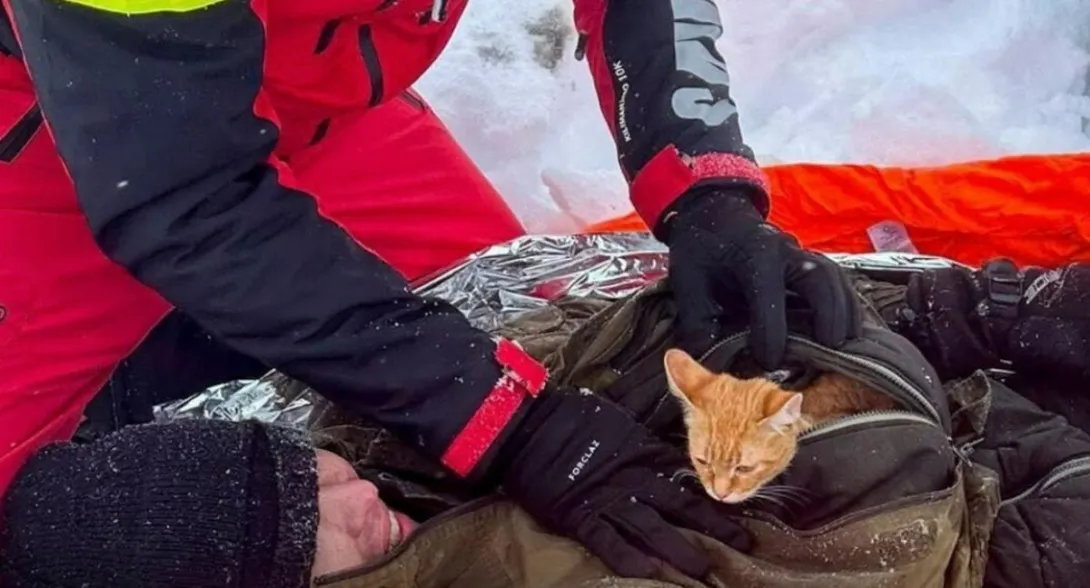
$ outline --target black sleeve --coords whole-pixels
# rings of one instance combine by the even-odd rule
[[[6,588],[31,588],[85,586],[154,587],[294,588],[308,584],[315,553],[319,514],[315,451],[308,437],[300,431],[257,424],[194,419],[172,423],[133,426],[90,444],[59,443],[45,447],[29,460],[4,496],[0,544],[0,583]]]
[[[743,141],[736,105],[730,95],[730,80],[724,60],[715,46],[723,31],[716,0],[574,0],[576,25],[580,35],[580,52],[589,62],[601,108],[615,140],[621,167],[629,183],[633,205],[647,224],[653,229],[668,206],[693,187],[713,185],[742,189],[751,195],[759,209],[767,213],[767,181],[755,162],[753,152]]]
[[[439,457],[478,408],[501,375],[492,340],[447,304],[413,295],[402,276],[319,213],[314,197],[292,187],[292,172],[273,156],[279,133],[262,88],[265,46],[262,1],[252,5],[246,0],[174,1],[175,10],[132,14],[113,13],[109,7],[152,8],[158,3],[109,0],[6,0],[45,118],[76,188],[81,207],[102,250],[140,280],[234,348],[303,381],[342,406],[368,415]],[[189,12],[176,7],[189,4],[203,6]]]

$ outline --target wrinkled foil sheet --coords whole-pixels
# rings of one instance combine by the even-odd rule
[[[445,270],[423,280],[415,287],[418,294],[446,299],[468,316],[472,324],[486,330],[492,330],[521,313],[538,308],[564,295],[583,296],[594,294],[614,299],[626,297],[666,274],[667,254],[665,247],[648,234],[638,233],[561,236],[530,236],[488,248]],[[288,401],[278,393],[270,375],[258,380],[234,382],[214,387],[187,399],[157,407],[156,419],[210,418],[230,420],[256,419],[290,426],[305,427],[314,404],[309,392]],[[902,253],[834,254],[829,256],[842,265],[896,281],[897,274],[955,266],[954,262],[942,258]]]

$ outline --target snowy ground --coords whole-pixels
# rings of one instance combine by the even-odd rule
[[[1090,114],[1087,73],[1090,56],[1090,0],[718,0],[727,32],[720,46],[728,63],[746,137],[762,162],[860,162],[894,165],[924,165],[1021,153],[1088,151],[1090,139],[1084,129]],[[473,0],[447,53],[418,86],[489,177],[507,197],[532,232],[566,231],[629,210],[625,188],[616,166],[613,147],[600,116],[586,64],[573,59],[574,37],[570,24],[571,0]]]

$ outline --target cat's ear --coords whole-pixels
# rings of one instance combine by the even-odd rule
[[[763,420],[764,424],[779,433],[785,433],[797,424],[802,418],[803,394],[791,392],[782,392],[773,396],[769,403],[768,416]]]
[[[714,379],[715,375],[704,367],[687,353],[679,349],[669,349],[664,356],[664,363],[669,391],[688,405],[697,406],[701,404],[701,396],[710,382]]]

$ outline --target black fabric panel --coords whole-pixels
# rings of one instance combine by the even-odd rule
[[[154,418],[153,406],[189,397],[209,387],[237,380],[258,378],[269,370],[263,363],[229,348],[187,316],[175,309],[159,323],[129,357],[120,363],[108,382],[84,410],[85,420],[76,436],[77,440],[88,441],[128,425],[151,422]]]
[[[21,51],[18,45],[10,19],[5,11],[0,11],[0,54],[10,56],[21,57]]]
[[[1048,413],[1052,413],[1062,416],[1072,425],[1090,435],[1090,388],[1086,382],[1054,375],[1050,377],[1042,374],[1024,374],[1018,373],[1010,376],[1004,380],[1007,385]]]
[[[1063,417],[1045,411],[1003,384],[994,381],[992,388],[992,402],[985,430],[985,438],[975,449],[971,458],[1000,474],[1002,497],[1007,499],[1034,485],[1060,463],[1071,458],[1090,454],[1090,435],[1071,425]]]
[[[39,98],[96,239],[106,253],[228,345],[310,385],[342,406],[368,415],[435,455],[441,454],[500,375],[490,339],[447,303],[415,297],[399,274],[318,213],[313,197],[285,187],[277,171],[267,163],[279,138],[275,126],[252,112],[261,85],[265,41],[260,20],[245,0],[227,0],[197,12],[124,17],[54,0],[11,0],[11,6]]]
[[[1090,572],[1090,534],[1086,534],[1086,521],[1090,520],[1090,475],[1084,473],[1064,480],[1055,485],[1030,494],[1000,509],[992,537],[986,579],[987,586],[998,588],[1052,588],[1082,586]],[[1003,499],[1010,499],[1033,487],[1057,467],[1073,459],[1090,455],[1090,435],[1072,426],[1063,418],[1045,411],[1002,384],[994,383],[992,390],[992,405],[986,427],[986,438],[974,451],[972,459],[1000,473]]]
[[[1090,520],[1090,476],[1085,474],[1061,482],[1039,493],[1000,509],[992,536],[984,584],[990,588],[1061,588],[1085,586],[1090,570],[1090,535],[1086,533],[1086,521]]]
[[[937,427],[923,424],[874,424],[846,429],[801,443],[789,469],[777,480],[778,484],[805,489],[806,498],[802,504],[788,504],[784,507],[762,502],[755,507],[770,511],[792,528],[805,530],[819,528],[849,514],[911,498],[925,499],[953,487],[958,459],[943,431]]]
[[[715,46],[718,34],[711,33],[701,42],[722,65],[722,72],[713,79],[703,79],[687,71],[679,70],[675,47],[675,17],[675,5],[710,5],[712,11],[717,10],[713,0],[654,0],[639,2],[619,0],[601,0],[607,7],[602,31],[606,61],[611,70],[614,93],[613,120],[621,165],[630,181],[656,153],[672,143],[685,154],[732,153],[754,160],[752,150],[744,144],[737,114],[722,124],[710,127],[701,120],[678,117],[672,106],[673,93],[680,88],[707,89],[710,98],[730,100],[728,75],[722,58]],[[624,128],[628,129],[631,137],[625,137]]]

